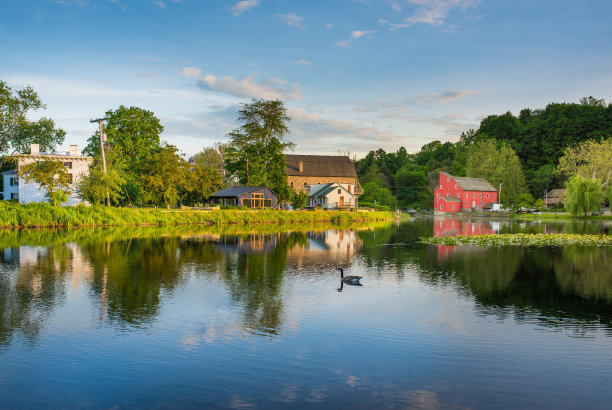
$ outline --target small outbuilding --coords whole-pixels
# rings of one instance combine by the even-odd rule
[[[277,207],[278,197],[268,187],[262,186],[238,186],[221,190],[212,195],[211,199],[213,202],[222,206],[243,206],[251,208]]]
[[[546,205],[546,208],[551,208],[556,205],[560,203],[565,206],[564,199],[565,189],[553,189],[545,193],[542,199]]]

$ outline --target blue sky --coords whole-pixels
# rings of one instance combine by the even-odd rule
[[[0,3],[0,78],[16,88],[29,84],[36,89],[48,108],[31,116],[49,116],[68,132],[65,144],[83,144],[96,128],[89,120],[121,105],[133,105],[153,111],[165,127],[162,138],[189,155],[226,138],[226,134],[239,125],[235,121],[239,104],[254,98],[278,98],[285,101],[292,119],[288,140],[297,143],[296,154],[363,154],[380,147],[391,152],[404,145],[411,153],[432,140],[456,141],[462,131],[477,127],[483,116],[510,111],[516,114],[523,108],[543,108],[548,102],[576,102],[585,95],[612,101],[612,0],[314,0],[310,1],[272,0],[5,0]]]

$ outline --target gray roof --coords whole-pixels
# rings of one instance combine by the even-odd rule
[[[335,177],[346,177],[357,178],[357,176],[354,165],[348,156],[333,156],[311,155],[285,155],[286,159],[286,171],[288,176]],[[303,164],[303,172],[299,173],[299,168],[300,160]]]
[[[564,196],[565,190],[566,189],[552,189],[544,196],[550,198],[548,199],[555,198],[561,198]]]
[[[264,186],[238,186],[236,187],[228,188],[218,191],[211,196],[213,197],[236,197],[243,194],[262,189],[270,189]]]
[[[9,171],[2,172],[2,175],[16,175],[17,173],[17,172],[14,168],[13,170],[9,170]]]
[[[465,191],[474,191],[497,192],[497,190],[490,182],[485,179],[481,178],[455,177],[448,173],[441,172],[441,174],[451,178]]]
[[[341,189],[348,193],[349,195],[353,195],[344,188],[336,183],[328,183],[323,186],[318,190],[314,192],[309,195],[311,197],[324,197],[328,195],[330,193],[337,189]]]

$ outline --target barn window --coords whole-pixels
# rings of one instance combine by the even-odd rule
[[[484,197],[483,196],[482,192],[481,194],[480,192],[480,198]]]
[[[474,194],[473,192],[473,198],[477,197],[476,196],[475,192]]]
[[[457,193],[457,198],[460,198],[460,193]]]
[[[443,210],[443,204],[440,205],[440,210]]]
[[[450,195],[451,194],[447,193],[447,197],[450,197]]]
[[[341,189],[336,190],[339,191],[336,193],[341,194]]]
[[[441,183],[440,185],[440,189],[444,188],[443,187]]]
[[[447,177],[447,182],[450,182],[450,178]]]
[[[456,209],[455,208],[454,204],[453,206],[452,204],[452,210]]]
[[[482,201],[481,202],[480,200],[479,205],[482,206]]]
[[[440,198],[440,194],[438,193],[437,192],[437,197]]]
[[[487,198],[489,198],[489,194],[487,192],[486,197]]]
[[[467,202],[466,200],[465,205],[468,206],[468,201]]]
[[[465,193],[465,198],[468,198],[468,193]]]
[[[459,188],[458,187],[457,183],[456,185],[455,183],[455,189]]]

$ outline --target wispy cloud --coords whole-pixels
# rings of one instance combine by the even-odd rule
[[[291,26],[297,27],[301,29],[303,29],[304,28],[301,23],[303,20],[303,18],[294,14],[290,14],[280,15],[275,15],[282,21]]]
[[[330,28],[334,27],[334,23],[332,22],[328,22],[327,24],[326,22],[325,28],[328,29],[332,29]]]
[[[180,72],[181,75],[190,78],[197,78],[201,75],[202,71],[201,69],[194,67],[184,67]]]
[[[311,66],[312,64],[312,62],[305,59],[301,59],[297,61],[296,64],[304,66]]]
[[[366,30],[362,31],[353,31],[348,39],[340,42],[336,43],[336,45],[344,47],[349,45],[351,42],[355,40],[368,35],[374,32],[375,31],[369,30]]]
[[[383,25],[387,26],[392,30],[409,27],[418,23],[438,26],[444,24],[449,15],[455,10],[464,10],[478,3],[481,0],[408,0],[408,2],[416,7],[409,16],[404,18],[400,23],[394,23],[384,19],[379,19],[378,22]],[[402,8],[394,2],[391,6],[396,12],[401,12]]]
[[[289,83],[281,78],[269,78],[260,83],[254,81],[255,76],[252,75],[239,79],[228,77],[219,78],[209,74],[201,76],[202,70],[194,67],[185,67],[179,73],[186,77],[198,79],[198,86],[202,88],[225,93],[240,97],[246,97],[272,99],[293,100],[299,100],[302,98],[301,91],[298,84],[294,83]]]
[[[229,8],[233,15],[236,17],[240,16],[242,13],[251,9],[258,6],[260,4],[260,0],[242,0],[244,1],[240,1],[231,7]]]
[[[427,95],[421,96],[416,98],[415,101],[422,102],[430,102],[442,104],[447,105],[451,104],[461,99],[472,96],[479,95],[479,92],[470,90],[449,90],[439,94],[435,93],[431,93]]]
[[[156,0],[152,3],[159,7],[164,9],[167,8],[167,3],[163,2],[165,1]]]

